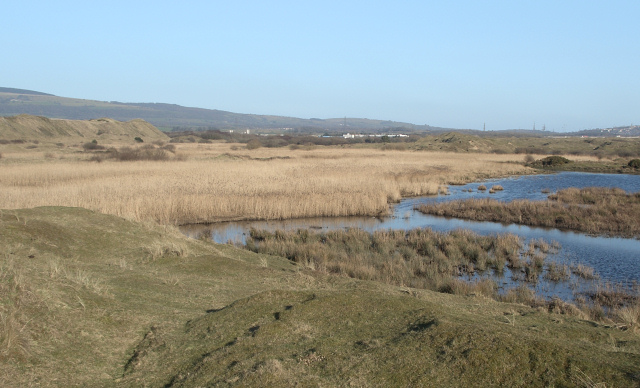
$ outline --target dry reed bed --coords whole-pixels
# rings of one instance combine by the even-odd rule
[[[507,203],[489,199],[476,199],[436,204],[421,205],[418,210],[427,214],[485,221],[502,222],[577,230],[586,233],[604,235],[613,235],[632,238],[640,238],[640,193],[628,194],[624,190],[613,188],[571,188],[560,191],[556,194],[550,195],[546,201],[538,201],[518,200]]]
[[[137,220],[152,220],[167,224],[205,223],[234,219],[280,219],[313,216],[377,215],[388,212],[388,203],[398,201],[401,197],[435,194],[442,185],[471,181],[477,179],[526,173],[529,169],[507,161],[513,158],[502,155],[476,155],[477,161],[471,165],[465,155],[448,153],[433,153],[325,148],[310,151],[277,149],[233,150],[230,144],[217,144],[209,146],[180,147],[179,151],[187,161],[150,161],[90,163],[85,160],[64,160],[54,159],[6,164],[0,171],[0,208],[9,209],[43,206],[76,206]]]

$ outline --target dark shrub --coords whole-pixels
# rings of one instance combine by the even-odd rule
[[[556,166],[566,164],[571,162],[570,160],[565,158],[561,156],[550,156],[539,160],[543,167],[544,166]]]
[[[631,159],[633,160],[629,161],[628,166],[635,169],[640,169],[640,159]]]
[[[87,151],[99,150],[103,150],[104,148],[104,147],[98,144],[96,140],[92,140],[94,141],[83,144],[83,149]]]
[[[135,137],[134,140],[139,143],[145,142],[144,141],[143,139],[139,137]]]
[[[259,140],[255,139],[252,139],[247,143],[246,148],[250,150],[256,149],[261,147],[262,145]]]
[[[152,145],[146,145],[139,148],[123,147],[118,150],[110,149],[109,153],[112,158],[118,161],[139,161],[143,160],[154,161],[165,161],[170,159],[169,153],[165,149],[156,148]]]
[[[402,151],[407,150],[407,145],[403,143],[386,143],[380,148],[383,150],[391,150]]]
[[[161,148],[165,150],[175,154],[176,150],[176,149],[175,145],[171,144],[167,144],[161,147]]]

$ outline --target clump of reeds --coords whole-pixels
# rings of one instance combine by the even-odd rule
[[[478,279],[478,280],[470,282],[455,278],[452,278],[440,286],[438,290],[440,292],[458,295],[472,295],[477,294],[492,298],[496,297],[497,288],[497,284],[494,280],[487,278]]]
[[[107,154],[109,158],[119,161],[166,161],[172,159],[172,154],[175,154],[175,146],[172,144],[160,147],[157,147],[151,144],[148,144],[143,146],[135,148],[133,147],[123,147],[119,149],[112,148],[108,150]]]
[[[583,264],[572,264],[570,267],[571,272],[575,275],[578,276],[583,279],[588,280],[596,279],[599,277],[598,276],[595,272],[594,268]]]
[[[484,185],[479,185],[478,187],[478,191],[486,191],[487,189],[488,188]]]
[[[562,314],[577,317],[580,319],[588,319],[589,315],[584,311],[578,307],[574,304],[564,301],[557,297],[553,297],[548,303],[548,311],[551,313]]]
[[[587,294],[595,304],[609,308],[617,308],[634,304],[638,299],[638,295],[634,295],[633,291],[619,284],[612,284],[608,282],[603,284],[598,284],[595,289]]]
[[[533,245],[533,247],[539,250],[543,253],[549,253],[551,250],[553,245],[557,246],[559,249],[559,243],[558,243],[554,241],[551,245],[543,239],[541,238],[539,239],[534,239],[529,243]]]
[[[615,315],[617,321],[620,322],[624,329],[629,329],[635,332],[639,331],[640,327],[640,298],[636,298],[635,303],[631,303],[625,306],[615,308],[613,311],[614,317]]]
[[[530,288],[523,284],[516,287],[508,289],[504,294],[499,295],[497,299],[504,302],[511,303],[519,303],[531,306],[539,306],[544,305],[544,301],[539,298],[536,294],[534,290]]]
[[[499,185],[493,185],[491,188],[494,192],[499,191],[500,191],[504,190],[503,186]]]
[[[560,264],[553,262],[548,264],[546,273],[545,274],[545,279],[555,282],[565,281],[570,278],[570,272],[569,267],[565,264]]]
[[[128,161],[157,161],[184,160],[184,156],[176,155],[176,149],[175,145],[161,143],[160,145],[148,144],[138,147],[129,147],[127,146],[119,148],[112,147],[103,152],[95,153],[88,159],[90,161],[101,162],[105,160]],[[98,145],[95,143],[86,143],[84,149],[93,151],[106,149],[102,145],[98,148],[93,147],[87,148],[86,145]]]
[[[515,279],[520,279],[524,278],[525,281],[531,283],[537,283],[539,276],[543,272],[545,259],[547,254],[551,249],[549,244],[542,239],[534,239],[529,241],[525,249],[523,249],[518,257],[512,257],[507,266],[510,268]]]

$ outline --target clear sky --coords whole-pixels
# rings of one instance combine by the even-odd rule
[[[573,1],[563,0],[541,1],[512,0],[506,1],[240,1],[49,1],[16,0],[4,2],[0,9],[0,86],[35,90],[66,97],[125,102],[160,102],[243,113],[268,114],[310,118],[356,117],[400,121],[446,127],[496,130],[547,126],[547,130],[563,131],[640,124],[640,1]]]

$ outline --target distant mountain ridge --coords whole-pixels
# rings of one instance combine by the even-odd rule
[[[286,130],[305,133],[331,132],[336,133],[360,132],[379,133],[406,133],[419,132],[442,133],[453,131],[475,134],[481,136],[595,136],[602,137],[619,136],[623,137],[640,136],[640,126],[636,125],[603,129],[596,129],[565,133],[555,133],[547,131],[517,130],[491,131],[434,127],[429,125],[416,125],[411,123],[360,118],[336,118],[324,119],[314,118],[306,119],[282,116],[233,113],[228,111],[181,106],[176,104],[160,103],[126,103],[114,101],[110,102],[62,97],[40,92],[23,89],[0,87],[0,116],[14,116],[22,114],[73,120],[89,120],[106,117],[121,121],[130,121],[136,119],[142,119],[165,131],[175,130],[230,129]]]
[[[351,132],[360,131],[383,132],[406,132],[432,130],[450,130],[450,129],[383,120],[352,118],[318,119],[317,118],[305,119],[283,116],[244,114],[212,109],[196,108],[164,103],[125,103],[114,101],[109,102],[61,97],[45,93],[13,88],[0,88],[0,116],[11,116],[26,114],[55,118],[78,120],[88,120],[105,117],[121,121],[129,121],[135,119],[142,119],[164,130],[179,129],[287,129],[305,132],[330,131]]]

